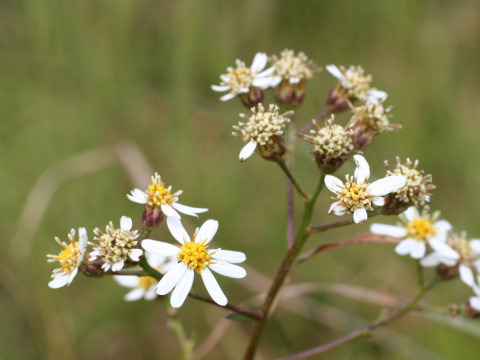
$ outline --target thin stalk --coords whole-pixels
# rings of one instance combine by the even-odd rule
[[[294,194],[293,185],[290,179],[288,177],[286,187],[286,194],[287,216],[287,247],[288,249],[292,247],[294,242],[295,233],[294,214]],[[290,125],[288,135],[288,139],[287,150],[285,154],[286,164],[291,173],[293,171],[294,163],[294,159],[290,156],[295,153],[296,138],[295,133],[296,125],[296,121],[295,114],[293,114],[290,119]]]
[[[194,351],[194,344],[193,340],[189,339],[186,335],[183,325],[176,312],[171,312],[169,315],[169,319],[168,326],[170,330],[175,333],[179,342],[180,346],[182,350],[182,360],[192,360]]]
[[[303,201],[307,201],[309,200],[309,196],[305,193],[296,180],[294,176],[285,162],[284,158],[276,160],[276,161],[281,168],[290,180],[297,191],[301,197]]]

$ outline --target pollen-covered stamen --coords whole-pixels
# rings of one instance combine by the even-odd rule
[[[408,237],[411,237],[424,242],[427,242],[427,239],[435,235],[436,233],[435,229],[433,225],[433,220],[422,218],[418,218],[411,221],[406,224]]]
[[[367,183],[363,183],[359,184],[351,180],[347,174],[346,178],[346,182],[343,188],[339,194],[334,199],[340,202],[340,205],[344,206],[348,211],[353,212],[360,208],[364,208],[369,211],[373,210],[372,203],[372,197],[369,192]]]
[[[352,66],[347,69],[341,66],[341,70],[344,75],[342,85],[347,91],[350,97],[363,98],[365,97],[367,92],[370,88],[369,84],[372,80],[371,75],[364,76],[364,69],[360,66],[356,67]]]
[[[179,191],[173,194],[171,192],[171,185],[167,189],[161,179],[157,172],[152,178],[152,184],[148,185],[148,190],[146,191],[147,199],[147,207],[154,208],[159,207],[162,205],[169,205],[173,202],[178,201],[178,196],[182,193]]]
[[[183,262],[188,265],[188,267],[199,273],[201,271],[205,269],[208,265],[212,263],[210,256],[212,254],[208,250],[208,245],[205,245],[206,239],[199,243],[193,241],[189,241],[185,242],[185,244],[181,246],[181,251],[177,255],[177,260]]]
[[[231,88],[240,90],[241,89],[248,89],[252,84],[252,76],[251,69],[245,66],[245,63],[237,59],[236,63],[237,67],[235,69],[231,67],[227,69],[228,71],[228,79],[220,84],[223,85],[227,85]]]
[[[60,262],[61,268],[61,272],[68,273],[72,273],[77,267],[78,262],[81,255],[80,244],[77,242],[73,242],[67,245],[66,243],[62,242],[57,238],[54,239],[64,248],[59,255],[48,255],[49,259],[49,262],[53,262],[57,261]]]
[[[149,288],[153,285],[157,284],[158,282],[159,281],[154,278],[149,276],[143,276],[138,278],[138,282],[137,286],[144,289],[148,289]]]

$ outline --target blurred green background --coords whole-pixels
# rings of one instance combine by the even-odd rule
[[[284,179],[279,169],[255,155],[243,165],[236,159],[243,144],[231,135],[231,126],[239,120],[238,113],[245,111],[236,99],[223,104],[209,87],[238,57],[249,64],[257,50],[277,55],[285,48],[304,52],[318,64],[361,64],[374,78],[374,86],[389,93],[387,104],[394,106],[392,122],[404,125],[402,131],[381,136],[366,153],[374,178],[384,175],[383,159],[394,163],[395,155],[420,159],[420,167],[432,174],[437,188],[431,204],[460,231],[465,229],[471,237],[480,237],[479,215],[480,134],[480,1],[443,1],[294,1],[252,0],[236,1],[70,0],[3,0],[0,4],[0,178],[2,250],[0,254],[0,359],[176,359],[179,355],[178,342],[166,326],[167,314],[162,302],[125,303],[122,298],[127,290],[116,285],[111,278],[89,279],[80,274],[70,287],[52,291],[46,286],[54,265],[46,263],[46,254],[59,252],[54,236],[64,239],[71,227],[103,228],[111,219],[117,225],[122,215],[130,215],[138,225],[142,209],[124,196],[132,187],[148,183],[151,169],[160,172],[167,184],[184,191],[180,203],[209,208],[208,217],[187,220],[192,229],[210,216],[221,221],[215,245],[246,252],[249,277],[239,281],[219,279],[232,303],[240,303],[266,288],[285,250]],[[302,300],[288,299],[268,325],[262,342],[259,360],[291,354],[340,336],[377,317],[381,308],[324,290]],[[449,325],[412,314],[377,332],[369,341],[357,341],[322,355],[322,359],[467,359],[478,357],[480,322],[470,327],[454,319]],[[298,268],[292,281],[325,284],[345,283],[411,297],[416,292],[415,263],[409,258],[396,256],[391,245],[367,246],[338,250],[318,257]],[[209,351],[209,334],[226,312],[189,298],[178,314],[207,359],[239,359],[247,341],[250,324],[222,320],[217,332],[224,333],[214,350]],[[323,110],[327,94],[336,82],[325,70],[308,83],[304,105],[297,111],[297,122],[304,125]],[[439,306],[466,301],[472,292],[457,281],[440,285],[425,301]],[[298,145],[296,165],[301,182],[311,190],[318,174],[305,145]],[[368,224],[312,237],[307,249],[326,241],[343,240],[360,231],[368,231]],[[331,195],[324,193],[318,205],[314,220],[319,224],[339,220],[326,214]],[[168,240],[164,225],[151,236]],[[349,163],[339,171],[341,176],[353,167]],[[37,196],[27,198],[35,183]],[[194,287],[204,293],[199,280]]]

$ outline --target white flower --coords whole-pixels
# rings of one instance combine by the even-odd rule
[[[236,60],[236,68],[231,67],[227,68],[228,73],[220,76],[221,80],[220,85],[211,85],[212,90],[219,92],[229,91],[230,92],[220,98],[221,101],[227,101],[242,93],[249,93],[251,87],[256,87],[263,90],[271,87],[275,87],[281,81],[281,77],[277,76],[271,76],[275,69],[271,67],[263,71],[267,63],[268,59],[267,54],[258,52],[255,56],[250,68],[246,67],[245,63],[239,60]]]
[[[340,69],[335,65],[331,64],[325,66],[326,70],[331,73],[334,77],[338,79],[343,89],[347,91],[348,96],[372,103],[378,103],[384,101],[388,96],[386,92],[378,90],[374,88],[370,88],[369,84],[372,80],[370,75],[365,76],[363,68],[359,66],[355,67],[351,66],[347,69],[340,65]]]
[[[160,211],[168,217],[173,217],[180,218],[179,212],[188,215],[198,217],[197,213],[200,213],[208,211],[208,209],[202,208],[196,208],[183,205],[178,203],[178,198],[183,192],[180,190],[172,194],[170,185],[167,189],[164,185],[159,174],[155,173],[152,177],[152,184],[149,185],[147,190],[143,191],[137,188],[131,191],[131,194],[127,194],[128,199],[134,202],[142,204],[146,204],[147,210],[155,210]]]
[[[440,213],[436,212],[431,219],[425,211],[421,216],[415,207],[410,207],[399,216],[403,224],[396,226],[381,224],[372,224],[370,229],[373,233],[386,235],[401,238],[405,238],[395,247],[395,252],[400,255],[405,255],[409,254],[413,259],[420,259],[424,258],[427,248],[427,243],[433,249],[444,256],[451,258],[458,258],[458,256],[452,248],[446,244],[447,234],[451,229],[451,224],[444,220],[435,221]]]
[[[122,275],[113,275],[114,279],[122,286],[133,289],[124,296],[125,301],[135,301],[143,298],[146,300],[152,300],[156,298],[155,288],[158,281],[152,277],[148,276]],[[163,274],[173,267],[177,262],[175,257],[167,257],[155,254],[147,253],[145,255],[150,266],[154,268]]]
[[[177,256],[178,263],[167,272],[159,282],[156,288],[156,294],[165,295],[174,289],[170,300],[172,307],[177,308],[182,306],[192,287],[195,272],[201,275],[204,284],[209,294],[216,303],[223,306],[227,304],[227,299],[211,271],[212,270],[222,275],[234,278],[242,278],[246,276],[246,271],[241,267],[233,264],[243,262],[246,258],[244,253],[219,249],[212,250],[207,248],[218,228],[218,221],[210,219],[206,221],[196,231],[191,239],[178,218],[167,218],[167,224],[172,236],[182,245],[178,247],[168,243],[147,239],[143,240],[142,247],[149,252],[165,256]]]
[[[362,223],[366,221],[368,216],[367,211],[373,210],[372,204],[379,206],[384,206],[384,196],[404,186],[406,182],[405,176],[392,176],[380,179],[372,183],[367,183],[370,173],[369,165],[363,156],[359,155],[354,155],[354,160],[357,166],[352,180],[347,174],[345,184],[339,179],[331,175],[326,175],[325,180],[325,184],[329,190],[337,194],[336,201],[331,206],[329,210],[329,214],[342,215],[348,212],[352,212],[355,223]]]
[[[111,221],[106,227],[106,234],[97,228],[94,230],[95,238],[94,238],[99,244],[92,244],[95,250],[90,255],[90,261],[94,260],[98,257],[104,262],[101,268],[105,271],[111,270],[115,272],[121,270],[128,259],[138,262],[143,253],[141,249],[137,248],[137,243],[136,239],[139,235],[137,230],[131,231],[132,225],[132,221],[130,217],[122,216],[120,220],[120,229],[116,229]]]
[[[284,49],[281,53],[280,59],[275,54],[270,59],[275,69],[274,74],[280,76],[283,80],[287,80],[291,84],[297,84],[308,79],[312,78],[314,73],[320,70],[303,52],[299,52],[296,56],[293,50]]]
[[[53,280],[48,283],[49,287],[54,289],[62,287],[71,283],[78,272],[78,269],[84,258],[88,238],[87,233],[85,228],[82,227],[78,229],[79,235],[79,241],[75,241],[75,231],[73,228],[68,235],[70,242],[70,244],[63,242],[62,243],[58,237],[55,238],[56,242],[64,249],[57,255],[48,255],[48,262],[59,262],[61,267],[54,270],[52,276]]]

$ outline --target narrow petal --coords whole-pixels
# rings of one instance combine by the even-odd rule
[[[130,249],[129,255],[130,259],[137,262],[141,259],[140,258],[143,254],[143,250],[139,249],[132,249],[131,251]]]
[[[267,77],[274,78],[269,75],[272,75],[274,73],[275,69],[273,66],[257,74],[256,76],[257,80],[259,78],[263,78]],[[279,77],[280,79],[281,81],[281,77]],[[254,80],[255,82],[255,79]]]
[[[480,311],[480,297],[470,297],[469,302],[472,307],[473,308],[477,311]]]
[[[48,283],[48,286],[53,289],[56,289],[64,286],[67,285],[69,278],[68,274],[64,274],[66,275],[59,275],[55,276],[55,278]]]
[[[159,241],[148,239],[142,241],[141,246],[147,251],[151,253],[160,255],[165,256],[170,256],[177,255],[180,250],[178,247],[171,244]],[[148,257],[150,265],[155,267],[155,265]]]
[[[171,205],[173,208],[182,213],[188,215],[198,217],[197,213],[202,213],[208,211],[208,209],[204,208],[197,208],[184,205],[180,204],[176,202],[173,202]]]
[[[230,86],[226,85],[221,86],[217,85],[211,85],[211,88],[213,91],[220,92],[228,91],[230,88]]]
[[[154,300],[157,296],[156,292],[155,291],[155,286],[150,286],[145,292],[144,298],[146,299],[144,300]]]
[[[230,277],[233,278],[242,278],[246,276],[246,272],[245,269],[239,266],[220,261],[216,261],[216,262],[209,265],[209,268],[214,271],[224,276]]]
[[[434,238],[429,240],[429,244],[432,248],[434,250],[438,253],[443,257],[449,258],[452,259],[459,259],[459,254],[444,242],[440,241]]]
[[[222,101],[226,101],[230,100],[236,96],[236,94],[234,93],[226,93],[228,94],[224,95],[219,99]]]
[[[395,252],[400,255],[406,255],[410,253],[418,241],[410,238],[407,238],[398,244],[395,248]]]
[[[336,78],[340,80],[343,78],[343,74],[342,73],[336,65],[330,64],[325,66],[325,69]]]
[[[262,78],[258,78],[254,79],[253,78],[252,85],[259,88],[263,90],[265,90],[269,88],[274,86],[273,84],[275,83],[274,78],[270,77],[266,77]]]
[[[122,216],[120,220],[120,224],[121,230],[127,230],[127,231],[131,230],[132,226],[132,220],[131,218],[126,216]]]
[[[388,194],[402,187],[406,184],[406,177],[402,175],[396,176],[389,176],[378,180],[372,183],[368,187],[369,191],[372,196],[383,196]]]
[[[341,202],[334,202],[330,207],[328,212],[329,214],[333,214],[339,216],[343,215],[345,214],[347,210],[344,206],[339,203]]]
[[[378,103],[379,101],[383,101],[387,99],[388,95],[386,92],[376,89],[370,89],[367,93],[367,101],[372,101],[370,102]]]
[[[84,249],[86,247],[88,239],[88,237],[86,229],[84,227],[80,227],[79,230],[79,243],[80,249]]]
[[[473,239],[470,241],[470,245],[475,255],[476,254],[480,254],[480,239]]]
[[[433,226],[437,233],[447,232],[451,230],[452,228],[452,226],[448,221],[444,220],[439,220],[434,223]]]
[[[420,261],[421,266],[426,267],[434,267],[438,265],[442,262],[438,254],[434,252],[433,252],[423,257]]]
[[[385,204],[385,198],[383,197],[374,197],[372,200],[373,203],[377,206],[384,206]]]
[[[364,208],[360,208],[356,210],[355,209],[353,216],[354,222],[358,224],[362,224],[363,223],[367,220],[368,216],[367,212]]]
[[[365,183],[368,179],[370,175],[370,171],[368,162],[366,160],[363,156],[359,155],[354,155],[353,157],[356,164],[356,168],[354,174],[354,178],[356,179],[356,183],[361,184],[361,183]],[[385,194],[379,194],[376,196],[380,196]]]
[[[471,269],[467,266],[463,264],[462,263],[459,267],[459,274],[462,281],[466,284],[471,287],[475,286],[475,280],[474,275]]]
[[[188,234],[182,224],[180,218],[168,217],[167,220],[167,226],[169,230],[172,235],[179,243],[183,245],[186,241],[190,241],[190,238]]]
[[[207,291],[214,301],[218,304],[222,306],[226,305],[228,301],[226,297],[220,287],[217,281],[209,269],[205,268],[201,273],[202,279]]]
[[[160,295],[164,295],[168,293],[175,287],[182,277],[188,268],[187,264],[180,262],[164,275],[157,285],[156,288],[156,293]]]
[[[205,241],[205,245],[209,243],[212,239],[216,233],[219,225],[217,220],[209,219],[202,224],[196,236],[195,241],[195,242],[200,243]]]
[[[222,249],[215,251],[215,253],[211,255],[211,258],[217,260],[230,263],[241,263],[245,261],[246,259],[246,255],[242,252],[226,250],[220,250]]]
[[[340,193],[344,187],[344,185],[342,181],[336,177],[331,175],[326,175],[324,179],[325,184],[328,189],[332,192],[336,194]]]
[[[138,281],[139,277],[138,276],[130,275],[114,275],[113,277],[114,279],[119,285],[130,288],[134,287],[138,285]]]
[[[171,296],[170,303],[173,308],[178,308],[182,306],[192,287],[195,273],[193,269],[187,269],[183,276],[175,287]]]
[[[169,205],[163,204],[160,206],[162,211],[167,217],[167,218],[171,217],[180,219],[181,218],[177,211],[171,206]]]
[[[410,255],[412,258],[416,259],[420,259],[424,257],[426,252],[426,244],[422,242],[418,242],[418,240],[411,250]]]
[[[246,144],[241,150],[239,156],[240,161],[243,162],[247,160],[255,151],[257,146],[257,143],[253,140],[252,140]]]
[[[251,66],[251,72],[255,74],[263,70],[267,63],[268,59],[267,53],[263,53],[259,52],[260,53],[256,53]]]
[[[124,300],[129,302],[134,301],[141,299],[144,295],[145,291],[143,288],[135,288],[124,296]]]
[[[402,238],[406,236],[407,236],[407,231],[405,227],[404,227],[376,223],[375,223],[370,226],[370,230],[372,233],[386,235],[394,237]]]
[[[127,194],[127,198],[132,201],[138,203],[142,204],[146,204],[147,202],[147,200],[145,192],[137,188],[133,190],[132,189],[131,194]]]
[[[406,220],[411,221],[412,221],[420,217],[418,210],[414,207],[412,207],[414,206],[410,207],[402,213]]]
[[[112,271],[114,272],[118,271],[122,269],[124,265],[124,261],[122,260],[123,261],[118,261],[114,263],[111,267]]]

